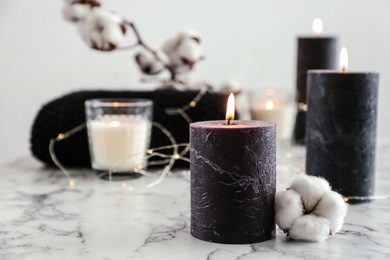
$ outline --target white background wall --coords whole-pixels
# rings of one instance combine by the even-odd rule
[[[243,1],[221,0],[196,0],[191,1],[173,0],[156,1],[148,0],[139,1],[131,0],[101,1],[107,9],[115,10],[130,20],[135,20],[144,38],[149,44],[157,46],[180,29],[190,26],[201,33],[207,59],[198,66],[192,77],[193,80],[207,80],[216,84],[237,76],[247,57],[257,49],[268,61],[266,69],[262,68],[260,58],[252,64],[247,75],[239,80],[246,84],[250,76],[263,75],[251,88],[278,87],[294,90],[296,54],[296,35],[311,35],[311,22],[317,15],[323,19],[326,33],[339,36],[341,45],[348,46],[351,70],[367,70],[380,72],[379,137],[385,138],[390,128],[385,122],[390,120],[388,111],[390,94],[390,0],[323,0],[319,1],[305,0],[247,0]],[[139,74],[132,61],[132,52],[101,53],[89,49],[81,40],[74,25],[64,21],[61,14],[62,0],[0,0],[0,164],[29,154],[30,129],[35,116],[42,104],[69,92],[82,89],[94,89],[101,87],[108,89],[122,89],[139,86]]]

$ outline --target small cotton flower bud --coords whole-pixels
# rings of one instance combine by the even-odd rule
[[[78,3],[74,4],[66,4],[62,10],[65,20],[73,22],[77,22],[84,19],[87,14],[91,11],[92,7],[88,5],[80,4],[76,4]]]
[[[304,212],[301,197],[296,191],[295,192],[293,189],[280,191],[276,194],[275,203],[275,220],[280,229],[285,230],[290,229],[298,218],[302,216]]]
[[[169,58],[171,67],[173,67],[177,73],[182,73],[191,70],[197,62],[203,58],[203,51],[201,45],[201,41],[198,33],[192,30],[186,30],[180,32],[176,35],[168,40],[163,44],[162,49]]]
[[[97,9],[92,9],[90,13],[79,23],[79,30],[82,37],[87,44],[91,47],[98,50],[106,51],[110,51],[118,47],[124,40],[124,36],[126,32],[126,28],[121,17],[115,13],[104,10],[99,8]]]
[[[312,214],[326,218],[330,221],[330,228],[332,235],[340,231],[342,227],[347,210],[347,205],[344,200],[342,196],[336,192],[331,191],[324,194]]]
[[[323,241],[327,239],[330,231],[330,223],[327,219],[313,215],[304,215],[296,220],[294,224],[289,230],[289,237],[294,240],[303,241]]]
[[[196,31],[190,28],[186,28],[182,30],[178,33],[178,37],[181,38],[191,37],[195,40],[200,44],[200,34]]]
[[[203,52],[202,48],[198,41],[191,37],[187,37],[189,38],[184,38],[180,43],[177,49],[177,55],[179,56],[181,64],[187,65],[190,69],[192,69],[195,63],[202,58]]]
[[[159,73],[165,68],[164,64],[163,64],[158,60],[156,58],[152,53],[144,51],[140,51],[134,57],[137,64],[142,72],[149,75],[154,75]]]
[[[331,191],[330,187],[328,183],[325,179],[313,176],[303,175],[298,175],[293,181],[289,187],[294,190],[300,194],[303,202],[306,213],[311,212],[318,203],[321,198],[325,193]]]

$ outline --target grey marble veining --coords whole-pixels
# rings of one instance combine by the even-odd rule
[[[345,224],[341,232],[322,243],[307,243],[288,241],[282,231],[278,229],[276,238],[262,243],[243,245],[228,245],[205,242],[190,236],[190,209],[189,176],[175,171],[174,176],[169,176],[159,185],[151,189],[131,192],[123,188],[123,182],[109,182],[96,179],[90,171],[71,171],[76,182],[74,187],[69,187],[67,179],[60,171],[44,168],[32,158],[26,158],[0,167],[0,259],[175,259],[209,259],[213,260],[238,259],[248,260],[253,259],[390,259],[390,199],[377,200],[366,204],[350,205]],[[277,190],[284,189],[299,168],[298,158],[293,156],[300,153],[294,152],[291,159],[282,160],[285,154],[278,153]],[[390,191],[389,161],[382,159],[378,161],[376,194],[383,195]],[[126,183],[138,187],[151,179],[141,178],[136,182]]]

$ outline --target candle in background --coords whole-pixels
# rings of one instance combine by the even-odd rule
[[[315,70],[309,71],[308,80],[307,141],[306,170],[308,174],[324,177],[336,191],[347,197],[366,197],[374,194],[375,178],[376,119],[377,115],[377,99],[379,74],[371,72],[346,72],[348,62],[347,51],[343,49],[340,56],[340,71],[333,71]]]
[[[259,242],[275,238],[274,205],[276,178],[276,147],[275,124],[259,121],[235,121],[233,113],[227,113],[226,120],[197,122],[190,125],[190,139],[191,203],[191,234],[195,237],[206,241],[231,244],[245,244]]]
[[[295,107],[292,97],[288,92],[280,90],[272,89],[267,89],[263,91],[257,91],[250,94],[251,106],[250,104],[251,118],[253,120],[258,120],[263,121],[272,122],[276,124],[276,135],[278,140],[286,140],[290,138],[292,133],[293,122]]]
[[[298,104],[298,110],[296,115],[295,124],[293,132],[293,136],[294,140],[300,143],[304,143],[305,139],[306,114],[307,104],[307,71],[313,69],[328,69],[332,70],[336,69],[337,59],[337,37],[326,37],[322,36],[323,24],[321,19],[317,18],[313,22],[313,29],[315,36],[313,37],[299,37],[298,40],[297,63],[296,90],[296,100]]]
[[[92,150],[91,153],[93,155],[92,166],[94,169],[105,170],[109,169],[122,158],[124,159],[115,166],[115,171],[125,172],[138,167],[140,164],[145,166],[145,152],[148,147],[147,139],[148,137],[148,131],[150,131],[150,123],[140,118],[129,115],[121,117],[116,116],[106,116],[97,121],[93,121],[89,123],[89,129]],[[125,156],[132,155],[134,156],[127,157]]]
[[[98,172],[106,172],[111,168],[116,175],[123,174],[133,174],[146,167],[146,151],[149,145],[151,130],[152,101],[139,99],[133,100],[118,100],[95,99],[85,101],[86,109],[88,133],[90,146],[91,162],[92,168]]]

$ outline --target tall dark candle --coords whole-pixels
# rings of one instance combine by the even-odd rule
[[[297,63],[296,92],[296,99],[299,105],[293,134],[294,140],[304,142],[305,135],[307,92],[307,71],[311,69],[330,69],[334,70],[336,67],[337,38],[333,37],[322,37],[302,37],[298,38]]]
[[[191,234],[195,237],[206,241],[231,244],[241,244],[261,242],[275,237],[274,206],[276,179],[276,135],[275,124],[259,121],[236,121],[232,120],[231,125],[227,125],[225,121],[209,121],[193,123],[190,126],[190,139],[191,147],[190,151],[191,191]]]
[[[377,111],[377,98],[379,77],[378,73],[359,73],[327,71],[310,71],[308,75],[308,100],[307,123],[307,145],[306,170],[308,174],[324,177],[328,180],[333,188],[345,196],[369,196],[374,194],[375,174],[376,125]]]

